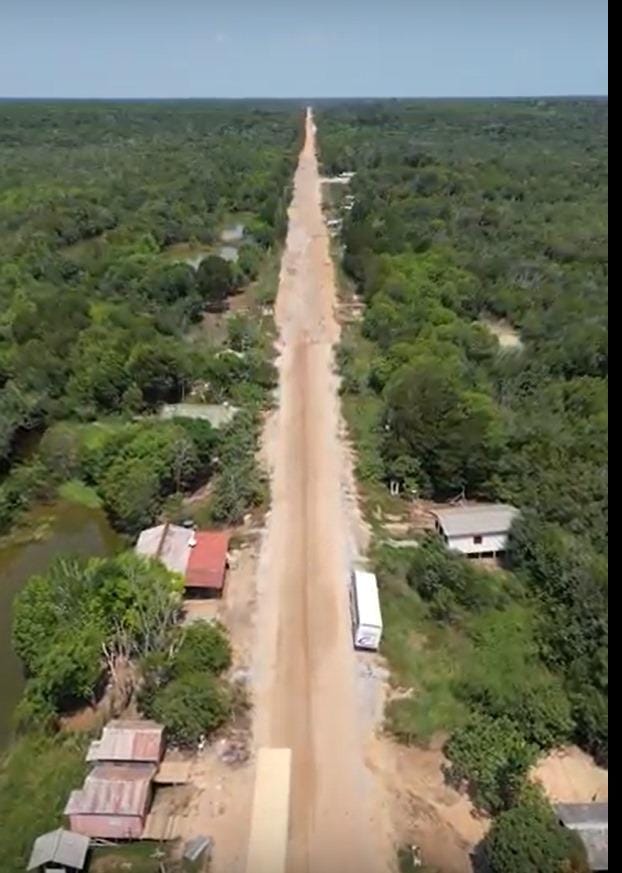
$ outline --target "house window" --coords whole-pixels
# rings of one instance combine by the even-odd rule
[[[481,535],[475,535],[474,534],[473,539],[474,544],[478,544],[476,545],[482,544],[483,540],[483,536]]]

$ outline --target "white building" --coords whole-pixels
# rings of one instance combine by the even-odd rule
[[[518,510],[510,505],[500,504],[479,504],[468,506],[452,507],[435,511],[437,532],[442,536],[448,548],[459,552],[464,555],[475,557],[494,557],[506,551],[508,533]]]

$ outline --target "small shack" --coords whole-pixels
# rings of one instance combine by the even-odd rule
[[[591,803],[564,803],[558,804],[554,807],[559,821],[563,826],[576,832],[584,845],[590,869],[596,873],[603,871],[608,871],[608,802],[593,802]]]
[[[478,504],[466,506],[458,506],[435,510],[435,529],[449,548],[469,557],[484,558],[501,556],[506,550],[509,531],[518,511],[515,507],[504,504]]]
[[[144,720],[113,720],[104,727],[101,738],[90,743],[86,758],[87,762],[96,763],[143,763],[160,764],[164,749],[164,731],[163,726],[152,721]]]
[[[57,829],[40,836],[35,840],[27,867],[27,871],[39,871],[43,873],[47,871],[59,871],[59,873],[77,873],[84,869],[90,841],[87,836],[62,829]]]
[[[228,564],[228,550],[230,535],[228,531],[200,531],[168,523],[142,530],[134,549],[138,554],[159,559],[170,570],[184,575],[187,596],[214,598],[222,596]]]
[[[86,778],[82,788],[71,792],[65,811],[72,831],[90,838],[113,839],[139,839],[142,834],[153,791],[153,778],[157,768],[151,764],[120,765],[116,764],[98,764]]]

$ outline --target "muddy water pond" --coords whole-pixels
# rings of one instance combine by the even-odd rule
[[[114,554],[122,547],[122,540],[111,528],[102,510],[86,508],[80,505],[63,501],[33,510],[29,519],[38,536],[30,541],[0,543],[0,749],[5,747],[10,737],[13,712],[22,692],[24,679],[20,663],[12,649],[11,638],[12,602],[30,576],[45,572],[51,561],[60,554],[89,556],[93,555],[102,556]]]

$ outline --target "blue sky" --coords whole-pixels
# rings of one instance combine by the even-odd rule
[[[305,0],[37,0],[0,0],[0,96],[51,97],[433,96],[516,96],[607,93],[607,0]]]

